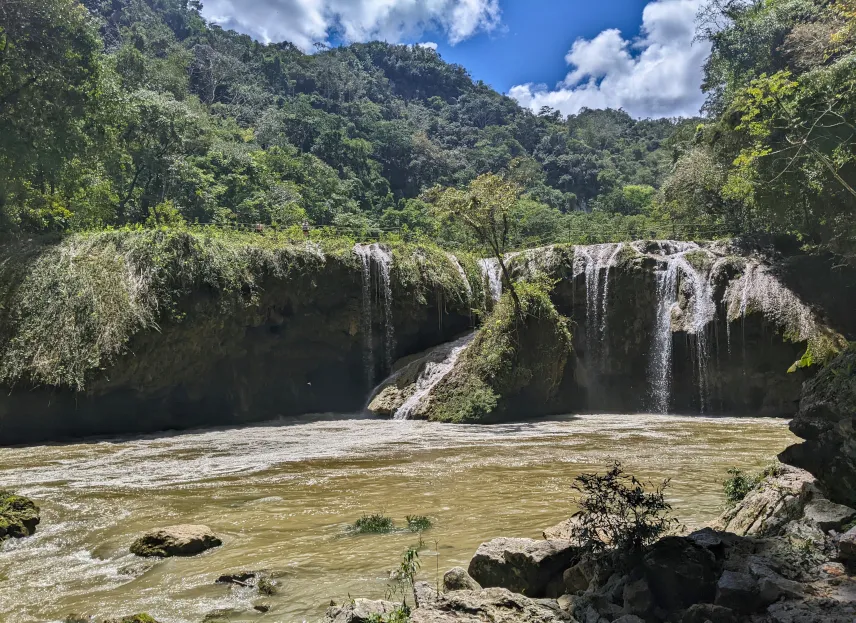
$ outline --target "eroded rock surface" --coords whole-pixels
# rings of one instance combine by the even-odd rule
[[[448,592],[438,595],[436,600],[424,607],[419,607],[411,613],[411,623],[484,623],[488,621],[492,623],[556,623],[569,620],[560,614],[558,607],[551,608],[538,601],[503,588],[494,587],[476,591],[469,590]],[[353,623],[350,621],[337,621],[334,623]]]
[[[399,607],[399,603],[381,600],[370,600],[359,598],[340,606],[330,606],[326,612],[325,617],[325,623],[369,623],[376,617],[382,617],[390,614]]]

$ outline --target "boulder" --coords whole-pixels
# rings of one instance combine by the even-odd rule
[[[438,595],[436,600],[427,606],[418,608],[411,613],[410,623],[483,623],[487,621],[494,623],[561,623],[564,617],[556,609],[548,607],[537,601],[502,588],[488,588],[480,591],[455,591]],[[349,621],[337,621],[334,623],[353,623]]]
[[[575,518],[570,518],[544,530],[542,534],[545,540],[558,540],[571,541],[573,538],[573,529],[577,522],[576,522]]]
[[[28,498],[5,491],[0,491],[0,542],[8,538],[20,538],[31,536],[40,522],[40,510],[36,504]]]
[[[791,446],[779,455],[781,461],[808,470],[820,480],[824,490],[832,501],[850,506],[856,506],[856,429],[853,424],[856,411],[856,346],[851,346],[804,384],[799,410],[790,425],[791,431],[806,442]]]
[[[438,597],[439,593],[435,587],[429,583],[424,581],[414,583],[413,590],[416,607],[426,607],[434,603]]]
[[[759,597],[759,601],[762,606],[766,606],[777,601],[781,598],[790,599],[801,599],[805,594],[805,589],[803,585],[797,582],[778,576],[766,576],[758,579]]]
[[[369,623],[377,618],[390,614],[398,608],[399,604],[392,602],[380,600],[356,599],[341,606],[330,606],[325,613],[325,623]]]
[[[647,581],[643,578],[633,582],[625,583],[622,596],[624,611],[630,614],[635,614],[644,615],[650,612],[654,606],[654,599]]]
[[[482,587],[472,578],[466,570],[461,567],[456,567],[444,573],[443,582],[445,591],[470,590],[481,590]]]
[[[563,574],[563,581],[565,588],[568,593],[573,593],[586,590],[589,586],[596,573],[596,563],[587,556],[574,565],[565,570]]]
[[[833,599],[812,599],[799,602],[780,602],[772,605],[766,610],[771,623],[853,623],[856,619],[856,603],[841,602]]]
[[[645,623],[644,619],[632,614],[627,614],[629,615],[624,615],[612,622],[614,623]]]
[[[808,503],[805,507],[804,512],[804,517],[809,521],[817,525],[820,530],[825,533],[831,530],[839,531],[842,527],[852,521],[856,516],[856,510],[844,505],[834,503],[824,498],[817,498]]]
[[[390,385],[381,390],[371,401],[368,407],[368,411],[380,416],[392,416],[403,405],[407,398],[405,392],[394,385]]]
[[[545,595],[548,585],[573,563],[578,555],[578,549],[565,541],[554,541],[517,538],[498,538],[481,545],[470,562],[468,571],[471,577],[483,587],[500,587],[532,597],[541,597]]]
[[[719,605],[709,604],[695,604],[686,610],[680,619],[680,623],[738,623],[738,619],[734,612],[727,608]]]
[[[717,584],[715,604],[725,607],[737,612],[746,613],[754,612],[760,605],[759,589],[758,582],[751,574],[725,570],[722,574]]]
[[[856,560],[856,528],[852,528],[840,537],[838,544],[839,557],[844,560],[849,561]]]
[[[777,469],[776,474],[766,478],[747,494],[745,498],[735,506],[724,513],[713,525],[714,529],[743,536],[776,536],[788,522],[802,517],[805,505],[815,491],[815,478],[807,471],[788,466],[782,466]]]
[[[144,557],[192,556],[212,548],[222,545],[222,541],[205,525],[178,525],[155,530],[147,533],[138,539],[131,545],[130,550],[133,554]]]
[[[717,564],[714,555],[705,548],[684,537],[670,536],[662,539],[653,545],[645,554],[643,563],[645,575],[657,605],[669,612],[683,609],[700,602],[711,602],[715,599],[717,578]]]

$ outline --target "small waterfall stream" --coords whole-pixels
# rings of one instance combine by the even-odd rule
[[[466,349],[476,334],[471,333],[445,345],[442,349],[446,352],[445,358],[439,361],[428,361],[416,380],[413,394],[397,409],[394,415],[394,420],[408,420],[418,409],[434,387],[451,372],[460,356]]]
[[[602,371],[606,366],[607,352],[605,336],[607,331],[610,274],[619,254],[624,247],[623,243],[609,243],[595,245],[574,247],[574,277],[585,275],[586,291],[586,344],[593,371]]]
[[[447,255],[450,261],[452,262],[461,278],[466,290],[467,294],[467,300],[470,301],[472,300],[472,287],[470,283],[466,273],[457,257],[449,252]]]
[[[496,258],[485,258],[478,261],[480,267],[484,278],[488,285],[491,296],[494,302],[499,301],[503,290],[501,270],[499,262]]]
[[[373,329],[373,314],[374,300],[383,300],[384,352],[383,364],[387,370],[392,367],[395,345],[394,327],[392,313],[392,295],[390,277],[390,271],[393,259],[391,253],[375,242],[371,245],[359,244],[355,245],[354,252],[360,259],[362,267],[361,328],[363,338],[363,353],[364,365],[369,386],[373,386],[376,380]],[[372,266],[376,267],[374,272],[377,276],[375,296],[372,296]]]

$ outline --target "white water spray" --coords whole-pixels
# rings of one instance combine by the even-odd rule
[[[428,361],[416,380],[413,394],[395,411],[394,420],[408,420],[419,408],[435,386],[451,372],[460,356],[470,344],[475,334],[474,332],[448,344],[449,350],[445,358],[439,362]]]
[[[478,262],[484,278],[487,282],[491,296],[494,302],[499,301],[503,289],[502,284],[501,267],[497,258],[486,258],[478,260]]]
[[[373,385],[375,380],[375,368],[373,338],[373,298],[383,299],[384,341],[384,364],[388,370],[392,365],[395,345],[392,312],[392,295],[390,279],[390,271],[392,263],[392,254],[375,242],[370,245],[357,244],[354,248],[354,253],[360,258],[362,267],[361,329],[363,336],[364,365],[369,385]],[[372,297],[372,268],[374,264],[377,277],[377,288],[376,296]]]
[[[607,355],[605,347],[608,318],[609,279],[612,268],[615,264],[619,254],[624,247],[623,243],[594,245],[574,247],[574,256],[573,273],[574,277],[584,274],[586,283],[586,334],[587,350],[590,354],[593,367],[604,368]]]

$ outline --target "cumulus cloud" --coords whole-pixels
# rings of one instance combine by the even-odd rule
[[[417,38],[427,30],[439,30],[445,33],[452,46],[480,32],[493,31],[500,22],[501,13],[498,0],[206,0],[202,15],[226,28],[232,28],[265,42],[287,40],[306,51],[312,50],[315,42],[326,42],[332,34],[348,42],[357,42],[377,39],[394,42]]]
[[[694,41],[695,18],[702,0],[656,0],[645,6],[639,38],[632,40],[625,39],[617,29],[605,30],[592,39],[577,39],[565,58],[571,69],[565,78],[555,88],[529,83],[512,87],[509,94],[522,105],[537,111],[546,105],[565,114],[574,114],[582,108],[622,108],[635,117],[690,116],[698,114],[703,98],[700,88],[703,76],[703,63],[711,51],[708,42]]]
[[[427,42],[417,43],[416,46],[419,47],[427,48],[436,51],[438,48],[438,44],[435,42],[429,42],[431,41]]]

